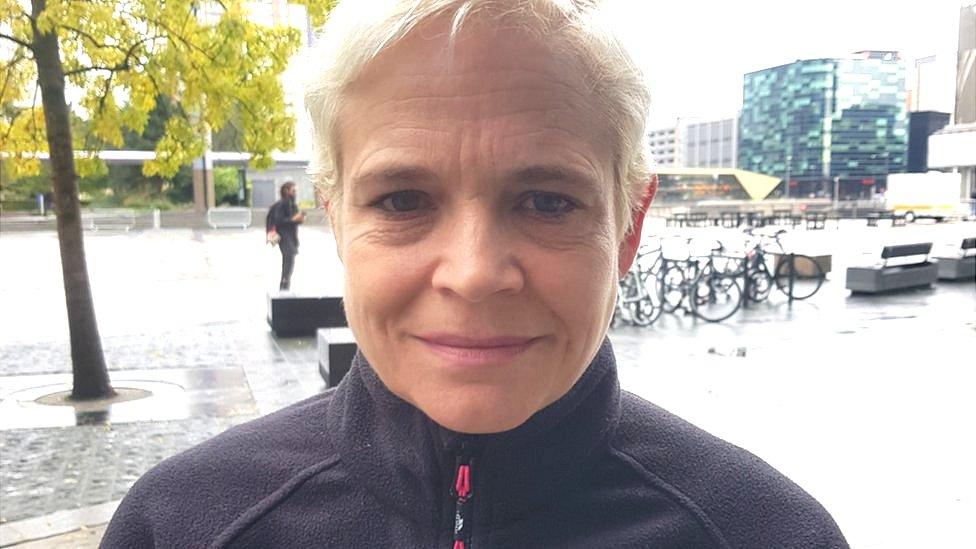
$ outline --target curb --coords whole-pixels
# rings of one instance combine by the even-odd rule
[[[101,504],[75,509],[59,511],[38,517],[0,524],[0,547],[8,547],[45,539],[104,524],[110,520],[121,500],[116,500]]]

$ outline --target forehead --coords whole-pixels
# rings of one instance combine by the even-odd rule
[[[572,57],[554,50],[523,31],[472,21],[451,42],[446,23],[436,21],[418,29],[377,57],[347,89],[339,126],[340,170],[347,172],[358,169],[358,163],[378,154],[395,155],[435,150],[445,154],[445,142],[458,147],[457,155],[476,154],[496,162],[518,163],[554,161],[558,155],[579,163],[609,164],[608,133],[579,65]]]

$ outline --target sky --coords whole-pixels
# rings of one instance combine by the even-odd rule
[[[803,59],[840,56],[861,50],[891,50],[901,52],[907,68],[907,82],[913,86],[915,59],[937,55],[940,86],[936,103],[952,109],[960,5],[974,0],[823,0],[799,2],[780,0],[702,1],[608,0],[608,15],[644,72],[651,86],[652,100],[650,128],[673,125],[677,117],[719,118],[732,116],[741,108],[742,77],[746,73]]]

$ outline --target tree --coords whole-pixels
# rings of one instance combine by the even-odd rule
[[[121,145],[125,128],[141,134],[159,95],[171,99],[176,107],[156,145],[156,160],[144,164],[143,174],[170,176],[203,152],[207,129],[222,127],[232,113],[240,114],[242,144],[257,168],[269,166],[271,151],[292,149],[294,121],[286,112],[279,76],[302,39],[297,29],[251,23],[242,0],[218,0],[212,4],[194,0],[92,0],[84,2],[61,0],[0,0],[0,149],[13,168],[11,177],[39,172],[38,153],[47,151],[57,213],[57,226],[69,327],[75,400],[103,398],[114,394],[108,378],[94,311],[85,256],[76,176],[105,170],[92,152],[102,143]],[[66,81],[80,98],[74,108],[84,112],[89,132],[72,131],[66,95]],[[307,0],[306,5],[313,24],[320,25],[334,2]],[[12,109],[7,106],[30,102],[30,108]],[[38,89],[42,105],[36,103]]]

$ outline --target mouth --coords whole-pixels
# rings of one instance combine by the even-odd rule
[[[525,352],[542,338],[511,336],[502,336],[483,338],[479,338],[453,334],[426,334],[415,337],[432,352],[454,364],[461,366],[473,366],[497,364],[510,361]]]

